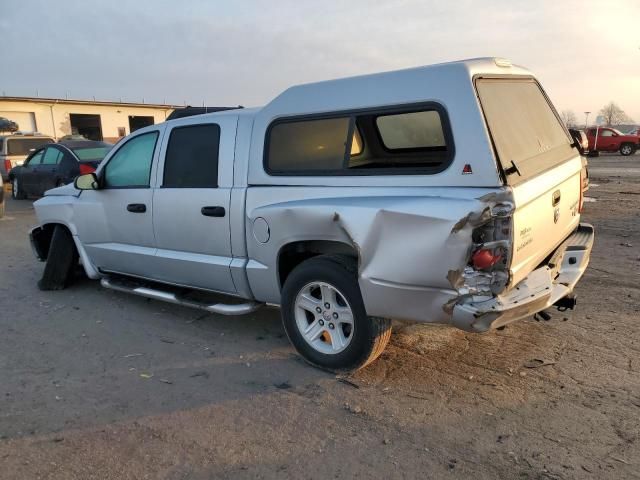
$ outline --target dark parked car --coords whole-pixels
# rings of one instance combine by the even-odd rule
[[[64,142],[47,144],[31,153],[22,166],[15,166],[9,173],[9,179],[12,185],[12,195],[14,199],[25,199],[28,195],[41,196],[47,190],[70,183],[79,175],[93,172],[113,145],[104,142],[92,141],[68,141]]]
[[[580,152],[583,156],[588,154],[589,150],[589,142],[586,134],[584,131],[572,128],[569,128],[569,132],[571,135]]]

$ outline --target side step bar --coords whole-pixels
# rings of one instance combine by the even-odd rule
[[[237,304],[227,304],[221,303],[209,304],[179,297],[179,296],[172,292],[141,286],[128,285],[124,282],[120,282],[116,279],[110,278],[101,278],[101,284],[103,287],[144,297],[193,308],[204,310],[212,313],[226,315],[242,315],[252,313],[264,305],[263,303],[255,302],[249,302]]]

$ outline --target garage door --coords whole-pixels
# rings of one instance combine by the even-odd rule
[[[0,117],[4,117],[17,123],[19,127],[19,131],[26,132],[37,132],[35,118],[34,112],[20,112],[4,111],[0,111]]]

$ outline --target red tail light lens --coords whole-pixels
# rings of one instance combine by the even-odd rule
[[[86,175],[84,174],[94,173],[96,169],[93,166],[85,164],[80,163],[79,167],[80,171],[80,175]]]
[[[12,166],[12,165],[10,161],[11,160],[5,159],[4,164],[6,173],[7,173],[11,170]]]
[[[494,254],[491,250],[485,249],[480,249],[475,252],[472,256],[472,261],[475,268],[479,270],[484,270],[489,268],[496,264],[503,256],[499,254]]]

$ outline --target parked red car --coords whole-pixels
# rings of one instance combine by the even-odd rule
[[[636,135],[626,135],[613,128],[608,127],[598,128],[597,143],[596,140],[596,128],[591,128],[587,129],[587,136],[589,144],[589,152],[601,151],[606,152],[614,152],[619,151],[621,155],[627,156],[633,154],[636,150],[640,148],[640,137]]]

